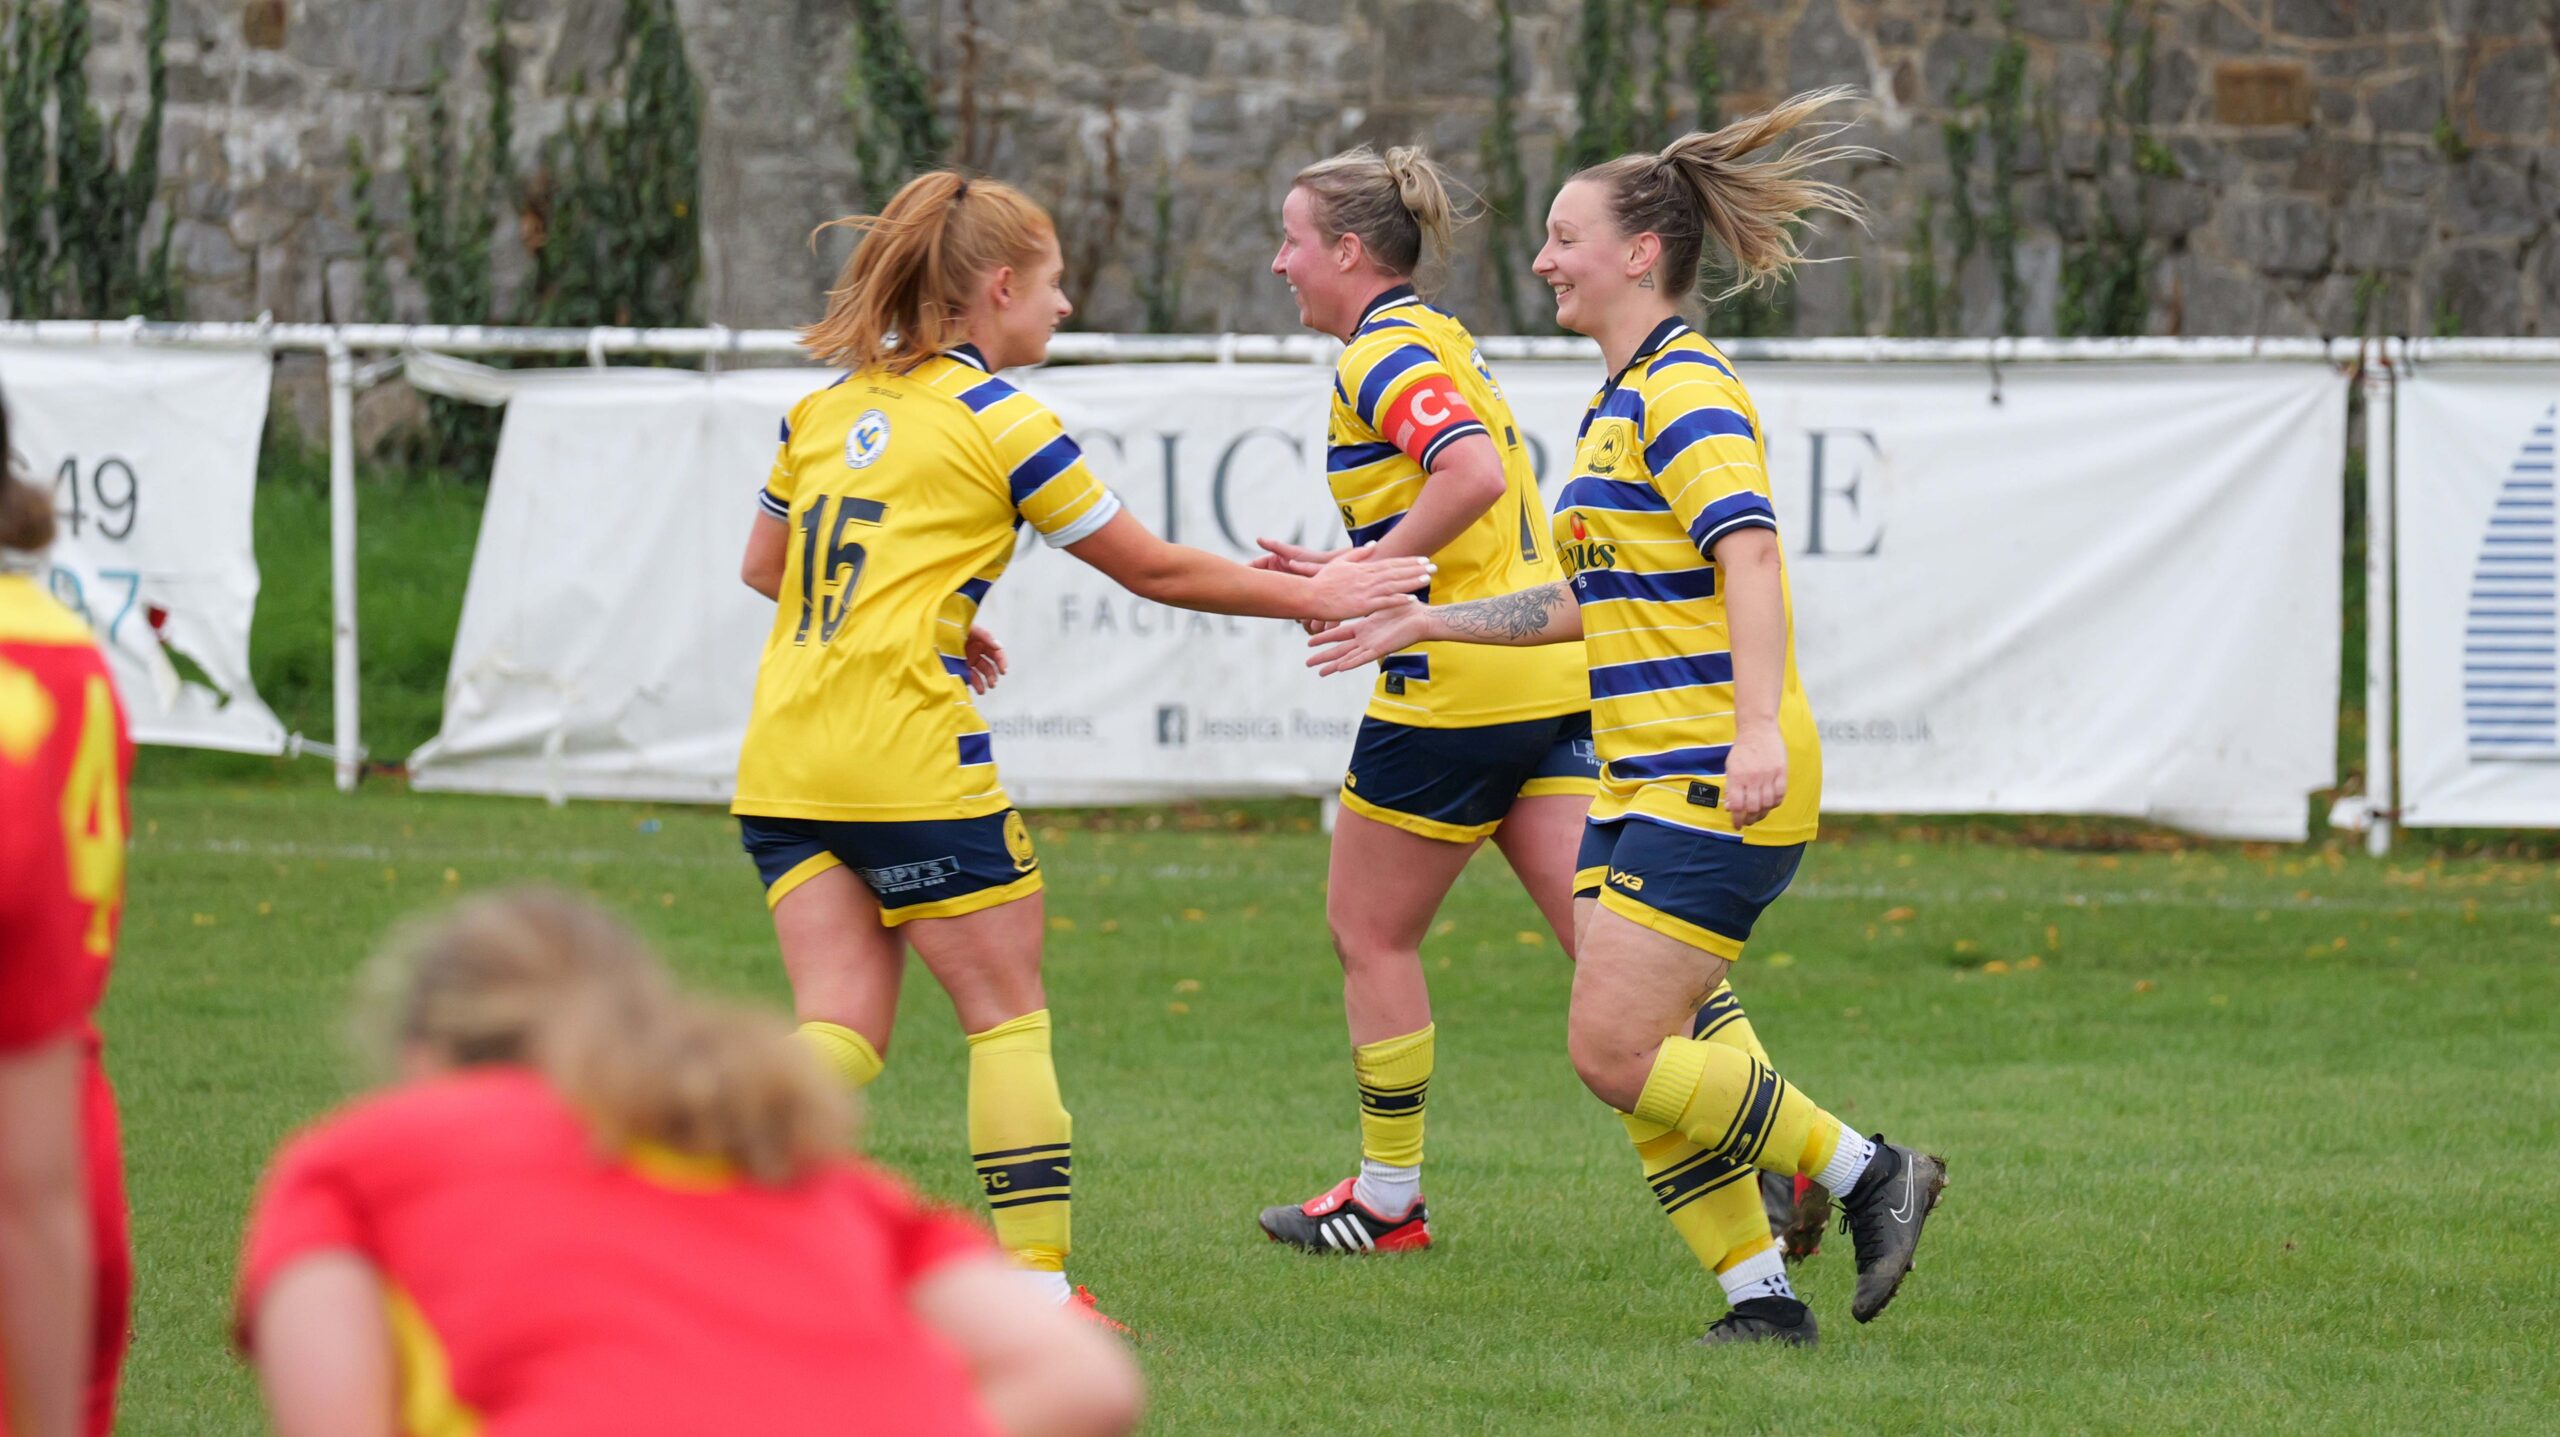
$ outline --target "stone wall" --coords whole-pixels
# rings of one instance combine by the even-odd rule
[[[2560,0],[2136,0],[2158,33],[2156,81],[2141,126],[2172,163],[2138,180],[2119,140],[2104,175],[2095,163],[2110,64],[2105,0],[1674,0],[1674,40],[1708,25],[1736,108],[1839,82],[1873,92],[1860,137],[1887,157],[1846,177],[1876,210],[1871,231],[1826,233],[1814,248],[1849,260],[1807,272],[1796,300],[1795,333],[1886,332],[1907,272],[1922,197],[1934,195],[1939,265],[1951,261],[1945,121],[1984,118],[1973,95],[2011,38],[2027,52],[2026,114],[2011,175],[1975,166],[1971,195],[1988,212],[2002,186],[2022,225],[2013,256],[2027,332],[2050,332],[2064,262],[2104,194],[2141,230],[2155,333],[2304,335],[2354,330],[2560,335]],[[1422,141],[1471,178],[1496,81],[1490,0],[907,0],[904,10],[968,164],[1026,185],[1060,214],[1088,328],[1136,328],[1159,181],[1172,187],[1182,329],[1286,330],[1294,312],[1268,265],[1277,199],[1297,166],[1351,143]],[[356,319],[360,280],[344,152],[351,134],[375,154],[401,315],[425,318],[407,274],[400,169],[417,140],[432,74],[449,68],[466,115],[479,108],[474,55],[489,33],[487,0],[176,0],[163,171],[192,318]],[[848,6],[829,0],[678,0],[703,95],[704,314],[734,326],[790,324],[812,314],[844,242],[807,246],[809,227],[858,205],[842,86],[851,51]],[[519,164],[530,170],[562,120],[572,79],[608,71],[622,0],[504,0],[498,19],[517,66]],[[1535,210],[1552,186],[1555,149],[1574,119],[1572,50],[1581,0],[1515,0],[1523,102],[1517,113]],[[142,0],[98,0],[96,80],[104,104],[138,106]],[[1999,326],[1998,253],[1979,249],[1957,277],[1963,333]],[[1502,329],[1476,235],[1449,282],[1449,302],[1483,331]],[[502,290],[524,264],[510,227],[499,243]]]

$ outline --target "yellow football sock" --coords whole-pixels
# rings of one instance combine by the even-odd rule
[[[1640,1158],[1647,1183],[1676,1232],[1708,1271],[1724,1272],[1774,1245],[1753,1169],[1714,1155],[1678,1129],[1628,1114],[1620,1115]],[[1766,1064],[1766,1055],[1729,985],[1721,984],[1692,1020],[1695,1038],[1739,1049]]]
[[[1728,983],[1721,983],[1693,1016],[1691,1037],[1697,1040],[1717,1042],[1742,1050],[1765,1065],[1771,1061]]]
[[[1838,1146],[1843,1125],[1779,1077],[1767,1064],[1735,1045],[1676,1037],[1665,1038],[1634,1110],[1635,1116],[1681,1131],[1705,1151],[1733,1162],[1793,1175],[1820,1172]]]
[[[857,1091],[867,1087],[884,1070],[885,1060],[862,1034],[845,1026],[821,1021],[811,1021],[800,1024],[798,1035],[826,1064]]]
[[[1771,1246],[1770,1233],[1753,1169],[1713,1155],[1679,1131],[1631,1114],[1620,1115],[1643,1166],[1645,1179],[1674,1230],[1708,1272],[1720,1271]]]
[[[1418,1031],[1354,1047],[1353,1066],[1360,1097],[1363,1158],[1400,1167],[1418,1167],[1422,1161],[1426,1094],[1433,1065],[1435,1027],[1428,1025]]]
[[[968,1121],[973,1158],[1000,1242],[1024,1268],[1060,1272],[1070,1248],[1071,1117],[1062,1105],[1051,1052],[1051,1017],[1043,1008],[969,1037]]]

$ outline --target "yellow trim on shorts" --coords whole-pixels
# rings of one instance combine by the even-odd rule
[[[842,861],[832,853],[821,852],[796,864],[781,877],[768,886],[765,897],[770,911],[800,886],[830,868],[842,867]]]
[[[1731,938],[1649,906],[1615,886],[1604,883],[1600,899],[1602,908],[1650,930],[1670,937],[1730,962],[1740,958],[1745,940]]]
[[[1521,798],[1562,795],[1566,796],[1595,797],[1598,791],[1597,778],[1562,776],[1532,777],[1523,784],[1515,796]]]
[[[951,898],[910,906],[894,908],[882,904],[882,923],[892,928],[915,919],[956,917],[986,910],[1041,891],[1043,884],[1041,872],[1035,871],[1006,884]]]
[[[1605,864],[1576,870],[1573,880],[1572,889],[1575,897],[1598,896],[1596,891],[1604,887],[1607,869]]]
[[[1492,834],[1500,827],[1500,820],[1478,825],[1459,825],[1382,807],[1356,794],[1346,786],[1338,794],[1344,807],[1367,818],[1429,839],[1457,843],[1476,842]]]

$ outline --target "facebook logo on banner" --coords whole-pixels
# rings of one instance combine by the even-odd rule
[[[2463,715],[2472,759],[2560,761],[2560,620],[2555,588],[2560,549],[2555,546],[2555,421],[2560,405],[2553,405],[2526,438],[2501,485],[2484,532],[2465,619]]]

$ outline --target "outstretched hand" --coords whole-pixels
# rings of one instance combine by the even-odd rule
[[[1378,662],[1385,657],[1421,642],[1429,635],[1429,608],[1409,593],[1400,593],[1389,599],[1373,612],[1326,627],[1312,636],[1309,647],[1315,651],[1307,665],[1327,676]]]
[[[1258,537],[1257,542],[1266,553],[1252,562],[1254,567],[1274,569],[1310,576],[1326,564],[1365,552],[1375,546],[1361,546],[1357,549],[1324,550],[1311,548],[1286,541]]]
[[[1429,560],[1417,557],[1377,558],[1374,545],[1362,545],[1344,552],[1306,575],[1314,592],[1315,606],[1320,616],[1342,620],[1366,614],[1395,599],[1423,588],[1437,568]]]

